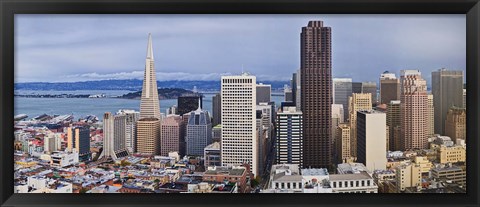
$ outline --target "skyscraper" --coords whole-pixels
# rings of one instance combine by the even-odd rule
[[[141,100],[140,111],[140,118],[149,118],[153,117],[159,119],[160,119],[160,110],[157,85],[156,74],[154,65],[154,61],[152,40],[151,33],[148,37],[147,56],[146,61],[145,68]]]
[[[343,120],[346,120],[348,117],[348,100],[349,98],[352,94],[352,79],[350,78],[333,78],[333,103],[336,104],[341,104],[343,107]]]
[[[457,139],[461,139],[466,140],[466,109],[464,108],[455,107],[451,107],[448,112],[445,124],[445,135],[450,137],[455,143]]]
[[[222,165],[227,166],[241,165],[245,163],[249,163],[251,167],[251,171],[258,176],[257,164],[258,160],[258,151],[257,147],[256,130],[256,77],[245,73],[241,75],[235,76],[222,76],[221,81],[221,109],[222,131],[221,149]]]
[[[260,103],[266,103],[270,102],[271,98],[271,85],[267,84],[258,83],[256,87],[257,94],[256,95],[256,103],[257,105]]]
[[[298,164],[301,168],[303,165],[303,133],[302,112],[296,110],[296,107],[284,107],[281,111],[277,112],[276,131],[276,163],[279,164],[287,163],[288,164]]]
[[[90,132],[89,127],[74,126],[70,125],[67,129],[67,149],[71,152],[74,148],[79,155],[79,160],[88,160],[91,158],[90,143]]]
[[[387,160],[386,155],[387,138],[386,123],[386,114],[378,111],[372,110],[367,111],[357,111],[357,162],[364,163],[368,170],[372,172],[377,169],[382,170],[386,169]]]
[[[352,82],[352,93],[362,93],[362,82]]]
[[[212,97],[212,111],[213,121],[212,125],[215,126],[216,126],[219,124],[221,124],[221,95],[219,92]]]
[[[297,73],[293,73],[292,75],[292,79],[290,80],[291,84],[292,92],[292,101],[296,106],[297,98],[297,87],[298,89],[297,85],[300,83],[297,81]]]
[[[299,70],[298,69],[295,78],[297,79],[295,80],[296,84],[295,93],[295,105],[298,111],[301,111],[301,78],[301,71]]]
[[[427,123],[427,137],[432,137],[434,134],[434,98],[432,94],[428,94],[427,97],[428,102],[427,103],[427,115],[426,119]]]
[[[377,86],[376,82],[362,82],[362,93],[369,93],[371,94],[371,98],[372,104],[376,104],[378,100],[377,97]]]
[[[463,108],[466,108],[466,89],[463,89]]]
[[[351,135],[350,140],[351,145],[350,150],[352,154],[351,153],[352,158],[357,156],[357,111],[366,110],[371,110],[372,108],[371,94],[369,93],[364,93],[356,94],[358,93],[353,93],[351,97],[349,99],[349,119]]]
[[[116,159],[127,156],[129,155],[126,146],[126,115],[113,115],[109,112],[105,112],[103,119],[103,136],[104,134],[103,143],[103,150],[99,158],[106,157],[111,157],[112,159]]]
[[[184,133],[183,135],[184,130],[183,128],[185,127],[182,120],[182,117],[178,115],[170,115],[165,118],[161,121],[160,150],[160,156],[167,156],[171,152],[178,152],[181,156],[185,154],[185,146]]]
[[[401,104],[400,108],[401,112],[401,130],[400,135],[402,150],[415,149],[426,149],[428,144],[427,128],[428,108],[428,98],[426,81],[422,78],[419,70],[401,70]]]
[[[287,85],[285,85],[284,88],[284,101],[287,102],[293,102],[291,103],[295,104],[293,100],[293,92],[291,88]]]
[[[400,100],[400,83],[399,79],[397,79],[394,73],[390,73],[389,71],[385,71],[385,72],[381,74],[380,81],[380,103],[383,104],[389,104],[391,101],[396,100]]]
[[[140,116],[140,113],[136,111],[132,110],[126,110],[122,109],[117,112],[117,115],[125,115],[126,117],[126,130],[125,134],[126,138],[126,147],[130,153],[132,153],[136,152],[136,133],[135,135],[136,124]]]
[[[156,118],[141,118],[137,123],[137,133],[136,131],[137,137],[137,152],[146,154],[157,155],[160,153],[160,120]]]
[[[51,153],[58,150],[57,147],[57,138],[52,134],[50,134],[44,137],[44,151],[47,152]]]
[[[205,147],[212,143],[212,125],[209,112],[203,110],[199,107],[197,110],[190,112],[190,114],[187,125],[186,141],[187,155],[203,155]]]
[[[300,59],[301,63],[301,67],[300,71],[301,77],[301,107],[303,114],[304,146],[303,144],[304,162],[304,167],[317,167],[330,168],[332,159],[331,152],[331,126],[332,80],[331,27],[323,27],[323,21],[309,21],[308,26],[302,27],[301,36],[301,55]]]
[[[267,138],[271,138],[271,136],[270,131],[273,130],[273,123],[276,117],[275,117],[273,112],[274,106],[272,106],[273,102],[269,102],[271,103],[260,103],[256,105],[256,109],[257,111],[260,110],[262,115],[261,121],[261,125],[266,128],[267,128],[268,134]]]
[[[331,117],[332,121],[331,120],[332,128],[332,141],[331,141],[334,148],[333,150],[335,151],[337,149],[335,148],[337,137],[337,133],[336,135],[337,128],[340,124],[345,122],[344,118],[344,114],[343,105],[341,104],[332,104],[332,113]],[[334,159],[338,160],[337,158]]]
[[[151,34],[149,34],[147,50],[147,54],[143,84],[140,111],[140,118],[137,122],[137,141],[136,145],[138,153],[145,153],[157,155],[160,151],[159,145],[160,143],[160,122],[161,118],[156,76],[154,65],[154,61],[152,39]]]
[[[348,161],[351,157],[351,150],[350,138],[351,136],[350,125],[346,123],[342,123],[341,125],[340,123],[336,129],[336,142],[335,140],[336,149],[337,163],[344,163]]]
[[[463,103],[463,71],[452,71],[445,69],[441,69],[432,72],[432,93],[434,97],[435,117],[435,134],[445,134],[445,122],[448,111],[450,107],[454,106],[458,107],[462,107]]]
[[[399,135],[395,136],[395,132],[396,134],[398,132],[394,129],[400,127],[401,123],[400,106],[400,100],[393,100],[388,103],[387,109],[387,113],[386,117],[387,121],[387,125],[389,128],[389,149],[390,151],[394,151],[401,150],[400,144],[400,140],[398,139]]]

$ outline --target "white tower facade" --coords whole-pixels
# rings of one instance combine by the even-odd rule
[[[251,167],[251,171],[258,176],[258,144],[256,138],[256,77],[245,73],[238,76],[222,76],[221,81],[221,117],[222,123],[221,148],[222,166],[230,166],[241,165],[245,163],[249,163]]]

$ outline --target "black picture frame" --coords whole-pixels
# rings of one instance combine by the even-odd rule
[[[1,87],[0,96],[0,153],[0,206],[208,206],[244,206],[248,205],[281,206],[403,206],[407,205],[418,206],[479,206],[479,177],[480,137],[478,131],[480,124],[478,117],[480,78],[479,74],[480,46],[480,0],[296,0],[248,0],[242,1],[224,0],[104,0],[0,0],[1,22],[0,42],[1,48],[0,61],[1,65],[0,78]],[[14,14],[67,14],[175,14],[179,13],[190,14],[355,14],[466,14],[467,32],[467,55],[466,66],[468,119],[467,130],[468,138],[467,143],[467,176],[468,188],[466,194],[308,194],[180,194],[164,194],[160,195],[140,194],[13,194],[13,136],[14,98]]]

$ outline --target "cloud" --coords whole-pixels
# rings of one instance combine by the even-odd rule
[[[126,72],[103,74],[95,73],[74,74],[61,76],[59,80],[54,82],[73,82],[93,80],[117,80],[136,79],[143,80],[144,71],[133,71],[131,72]],[[231,73],[213,73],[195,74],[183,72],[157,72],[156,75],[158,81],[174,80],[193,81],[217,81],[221,79],[221,76],[235,75]],[[286,80],[290,80],[287,78],[278,76],[264,75],[256,75],[257,79],[263,81]]]
[[[64,15],[46,14],[38,15],[23,14],[16,15],[15,32],[15,82],[43,81],[58,82],[65,78],[83,80],[138,78],[142,77],[137,70],[144,66],[148,33],[152,33],[158,80],[201,79],[209,80],[219,78],[219,74],[226,73],[239,74],[243,64],[245,69],[257,75],[257,79],[270,80],[289,80],[300,64],[300,30],[311,20],[323,20],[325,26],[332,27],[333,72],[335,76],[350,76],[356,81],[374,81],[384,70],[397,71],[407,68],[418,68],[425,74],[442,67],[453,69],[466,70],[466,22],[465,15],[293,15]]]

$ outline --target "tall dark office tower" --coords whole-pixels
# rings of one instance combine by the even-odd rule
[[[324,168],[329,168],[331,164],[331,135],[331,115],[332,93],[332,75],[331,70],[332,66],[331,45],[331,27],[323,27],[323,21],[310,21],[306,27],[302,27],[301,38],[301,89],[301,103],[304,121],[303,136],[304,134],[303,157],[303,163],[305,167]]]
[[[390,73],[389,71],[385,71],[385,72],[381,74],[380,81],[380,103],[383,104],[389,104],[391,101],[400,100],[400,80],[395,77],[395,73]]]
[[[199,108],[198,104],[200,103],[200,108],[204,107],[203,106],[203,100],[202,102],[203,97],[200,95],[194,95],[192,96],[184,96],[178,97],[177,101],[178,109],[178,114],[181,115],[194,111],[198,108]],[[199,100],[200,98],[200,102]]]
[[[463,107],[463,71],[455,71],[444,69],[440,69],[432,72],[432,89],[434,108],[434,129],[436,134],[445,135],[445,122],[447,118],[447,113],[450,108],[454,106],[457,107]]]
[[[333,102],[335,104],[341,104],[343,107],[343,120],[348,120],[349,108],[348,100],[349,102],[349,97],[352,96],[352,79],[350,78],[333,78],[333,86],[332,90]]]
[[[222,94],[218,93],[213,96],[212,99],[212,108],[213,122],[213,126],[215,126],[219,124],[221,124],[221,95]]]
[[[74,148],[79,154],[79,160],[83,161],[88,160],[91,158],[90,144],[90,131],[88,127],[75,126],[75,128],[71,125],[67,129],[67,149],[71,152]]]
[[[296,102],[297,98],[296,96],[297,90],[297,73],[293,73],[291,81],[292,95],[292,99],[293,103],[295,103],[296,105],[297,100]]]
[[[256,98],[256,102],[257,106],[259,103],[267,103],[271,101],[271,85],[267,84],[260,83],[256,85],[256,92],[257,90]]]
[[[362,82],[352,82],[352,93],[362,93]]]
[[[376,105],[377,101],[377,86],[376,82],[362,82],[362,93],[370,93],[371,95],[371,100],[373,105]]]

